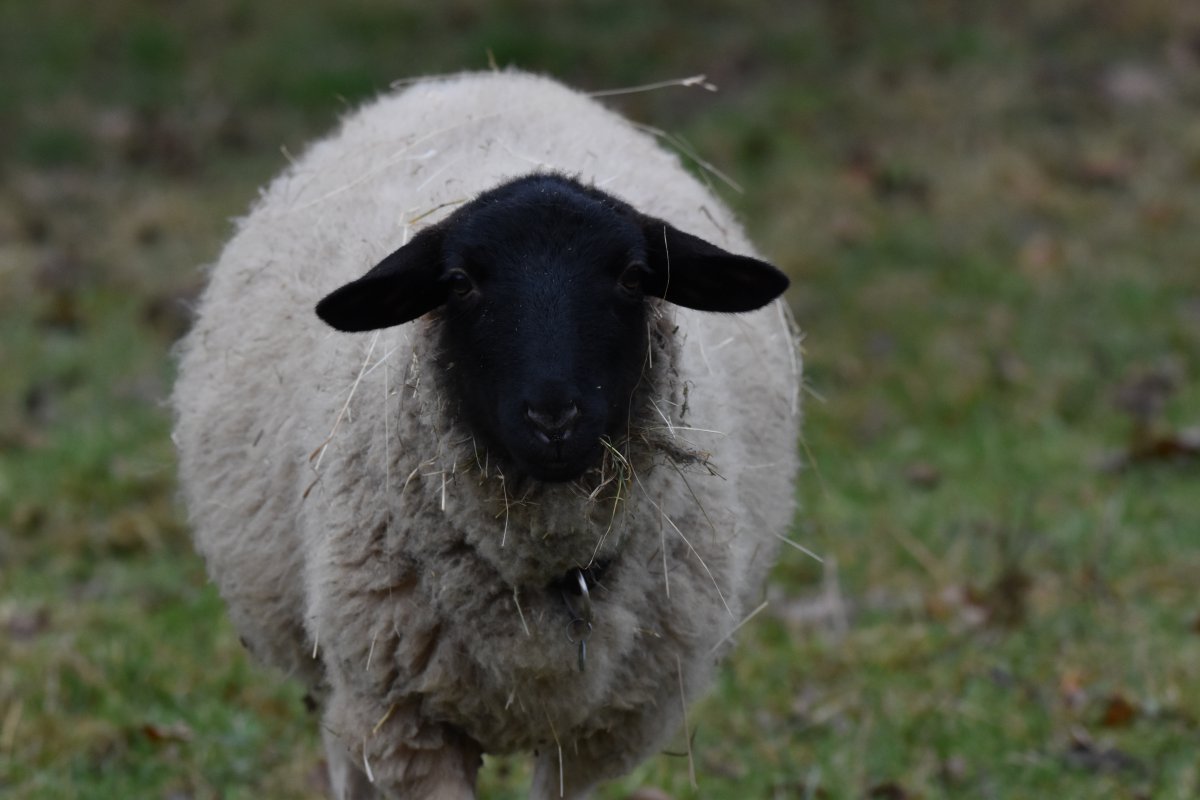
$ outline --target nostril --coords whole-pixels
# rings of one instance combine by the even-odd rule
[[[527,407],[526,415],[535,428],[548,439],[567,439],[580,413],[576,403],[570,402],[569,404],[552,409],[541,409],[531,406]]]

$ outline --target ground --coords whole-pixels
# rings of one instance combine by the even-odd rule
[[[825,561],[787,548],[773,576],[765,609],[745,626],[711,696],[691,712],[691,734],[601,795],[617,799],[652,786],[675,798],[1189,798],[1200,796],[1200,442],[1200,8],[1170,0],[985,4],[944,0],[627,4],[535,0],[309,4],[224,0],[204,4],[48,1],[0,4],[0,600],[0,793],[7,798],[318,798],[323,790],[316,726],[297,691],[247,660],[190,546],[175,492],[166,395],[172,378],[171,344],[187,327],[187,304],[254,191],[347,108],[407,76],[499,64],[550,72],[586,89],[606,89],[704,73],[721,91],[680,87],[614,97],[608,103],[668,133],[736,209],[763,250],[794,278],[789,298],[805,334],[807,420],[795,539]],[[489,797],[518,797],[528,772],[518,760],[488,761],[481,781]],[[699,788],[689,786],[689,740]]]

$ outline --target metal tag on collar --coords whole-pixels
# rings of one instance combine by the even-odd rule
[[[581,600],[580,618],[590,626],[593,620],[593,612],[587,579],[583,570],[578,568],[573,571],[579,587]]]
[[[578,586],[579,591],[578,610],[574,607],[564,591],[563,599],[572,617],[567,626],[567,635],[568,641],[578,644],[578,665],[581,672],[585,671],[587,650],[587,640],[593,631],[593,611],[587,579],[583,570],[576,568],[569,574],[568,583],[573,576]]]

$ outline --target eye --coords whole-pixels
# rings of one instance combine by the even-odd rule
[[[475,288],[475,284],[467,273],[461,270],[453,270],[447,276],[446,280],[450,291],[460,298],[464,298],[473,292]]]
[[[634,296],[638,296],[642,293],[643,280],[645,273],[645,265],[640,262],[635,262],[627,266],[618,279],[618,285],[621,290],[626,293]]]

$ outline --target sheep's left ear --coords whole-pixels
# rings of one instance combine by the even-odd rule
[[[446,299],[446,289],[441,280],[443,231],[439,225],[419,232],[412,240],[389,255],[363,276],[335,290],[316,305],[316,314],[334,329],[347,332],[369,331],[398,325],[415,319],[443,304]]]
[[[646,243],[649,274],[642,284],[646,293],[678,305],[702,311],[745,312],[760,308],[783,293],[789,285],[789,280],[782,272],[770,264],[752,257],[735,255],[700,238],[679,230],[661,220],[646,218],[643,227]]]

